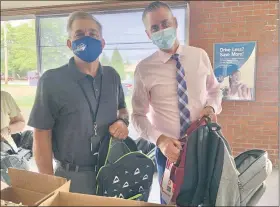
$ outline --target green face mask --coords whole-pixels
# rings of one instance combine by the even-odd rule
[[[169,28],[153,33],[151,37],[153,43],[161,49],[171,49],[174,44],[176,40],[176,29],[172,27],[169,27]]]

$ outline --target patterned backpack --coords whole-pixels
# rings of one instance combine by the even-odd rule
[[[96,179],[97,181],[97,185],[96,194],[101,196],[114,197],[133,200],[148,201],[149,196],[152,183],[153,179],[153,175],[155,170],[155,166],[152,160],[144,154],[138,150],[136,145],[134,141],[129,137],[122,141],[108,136],[102,142],[99,149],[99,158],[98,171]]]

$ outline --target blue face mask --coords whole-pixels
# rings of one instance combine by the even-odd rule
[[[100,40],[87,36],[86,36],[72,42],[72,47],[73,53],[77,56],[82,60],[88,63],[90,63],[94,61],[99,57],[102,52],[102,44]]]
[[[165,49],[166,50],[171,49],[174,44],[176,40],[176,29],[172,27],[169,27],[169,28],[156,32],[151,35],[151,39],[153,43],[161,49]]]

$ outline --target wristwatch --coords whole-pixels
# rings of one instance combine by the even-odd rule
[[[119,120],[123,121],[126,125],[128,128],[129,124],[129,120],[124,118],[118,118],[117,121]]]

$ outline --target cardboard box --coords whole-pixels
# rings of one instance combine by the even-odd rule
[[[92,195],[88,195],[75,193],[63,192],[56,192],[55,194],[40,204],[40,206],[167,206],[169,205],[163,205],[152,203],[148,203],[139,201],[127,200],[118,198],[104,197]],[[170,206],[174,207],[176,206],[170,205],[169,206],[172,207]]]
[[[1,190],[1,200],[10,201],[14,203],[26,205],[31,206],[38,206],[42,202],[53,195],[54,195],[54,192],[61,191],[69,192],[70,186],[70,180],[69,182],[64,178],[49,175],[41,174],[29,171],[16,169],[10,167],[8,171],[10,178],[11,182],[11,186]]]

